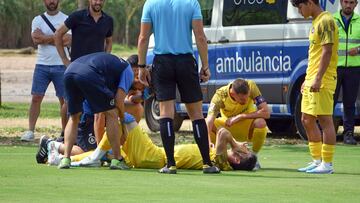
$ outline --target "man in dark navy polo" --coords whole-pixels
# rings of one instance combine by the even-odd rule
[[[121,128],[124,130],[120,136],[119,134],[118,118],[122,122],[124,118],[124,100],[128,91],[132,84],[134,76],[131,67],[126,61],[108,53],[98,52],[81,57],[72,62],[67,69],[64,76],[65,89],[68,106],[68,111],[71,115],[65,129],[65,146],[64,157],[57,168],[62,169],[66,169],[70,167],[70,153],[75,141],[77,133],[77,128],[83,108],[82,107],[83,102],[86,98],[93,113],[101,113],[105,114],[106,130],[114,154],[114,158],[111,162],[110,169],[128,169],[123,158],[120,154],[120,137],[126,135],[126,128]]]
[[[113,18],[108,15],[102,11],[105,0],[89,0],[89,5],[88,9],[77,11],[71,14],[60,28],[56,32],[56,36],[55,43],[59,54],[62,60],[67,67],[70,63],[69,59],[66,56],[64,51],[62,48],[62,39],[65,34],[70,28],[72,32],[72,37],[71,52],[70,56],[72,61],[84,55],[97,52],[105,52],[110,53],[112,48]]]
[[[55,43],[59,54],[63,62],[67,67],[70,63],[70,61],[66,56],[64,52],[60,47],[63,45],[61,40],[66,32],[71,28],[72,34],[71,52],[70,56],[72,61],[74,61],[78,58],[84,55],[97,52],[105,52],[110,53],[112,48],[112,46],[113,18],[102,11],[105,0],[89,0],[89,7],[86,9],[72,13],[63,24],[56,32]],[[94,122],[94,128],[96,139],[100,141],[103,130],[103,123],[101,123],[103,115],[99,114],[95,114]],[[86,111],[88,105],[86,101],[84,104],[85,109],[84,114],[88,113],[88,117],[94,117],[93,113]],[[66,102],[63,108],[67,107]]]

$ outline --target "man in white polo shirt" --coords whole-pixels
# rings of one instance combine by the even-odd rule
[[[59,0],[44,0],[44,4],[47,10],[43,15],[43,16],[39,15],[34,18],[32,22],[32,29],[31,36],[34,43],[38,48],[37,59],[33,77],[32,90],[31,89],[32,98],[29,111],[29,130],[25,132],[21,138],[22,141],[32,141],[34,138],[35,125],[40,113],[40,107],[47,88],[50,82],[53,82],[56,91],[56,95],[59,99],[61,110],[64,103],[64,91],[63,76],[65,69],[65,67],[59,55],[54,44],[54,32],[46,22],[44,17],[50,22],[55,29],[59,27],[64,22],[67,17],[68,16],[58,10]],[[61,111],[61,116],[62,128],[64,129],[66,122],[66,108]],[[64,46],[67,46],[71,44],[71,35],[68,34],[63,38]]]

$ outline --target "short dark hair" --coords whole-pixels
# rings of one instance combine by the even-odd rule
[[[134,54],[134,55],[129,56],[127,60],[128,63],[133,67],[134,66],[138,66],[138,55]]]
[[[291,2],[294,7],[298,7],[300,3],[306,3],[310,1],[310,0],[291,0]],[[312,0],[316,5],[319,5],[319,0]]]
[[[240,79],[237,79],[233,82],[231,87],[235,92],[237,94],[248,94],[249,90],[249,86],[247,81],[243,79],[239,78]]]
[[[257,160],[257,156],[253,153],[252,152],[250,156],[246,158],[241,160],[239,164],[229,162],[233,170],[244,170],[249,171],[253,170],[256,164]]]

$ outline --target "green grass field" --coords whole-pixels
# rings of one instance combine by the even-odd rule
[[[255,172],[246,172],[242,171],[230,172],[223,172],[219,175],[205,175],[200,171],[182,170],[176,175],[157,174],[156,170],[134,169],[127,171],[112,171],[104,167],[100,168],[76,168],[68,170],[59,170],[55,167],[36,164],[34,156],[38,148],[31,146],[0,146],[0,202],[108,202],[112,201],[121,202],[302,202],[360,202],[360,151],[357,147],[341,146],[336,147],[335,167],[336,173],[331,175],[318,175],[299,173],[294,169],[302,166],[309,161],[308,151],[306,145],[278,145],[264,148],[261,154],[262,170]]]
[[[2,103],[2,105],[0,108],[0,119],[3,118],[28,118],[29,103],[22,103],[8,102],[4,102],[6,103]],[[57,103],[42,103],[41,107],[40,118],[59,118],[59,104]]]

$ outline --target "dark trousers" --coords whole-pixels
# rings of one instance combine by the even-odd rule
[[[354,120],[355,108],[355,104],[359,89],[360,75],[360,67],[344,68],[339,68],[338,66],[337,71],[338,76],[337,85],[334,97],[334,103],[335,105],[338,100],[340,90],[342,90],[342,94],[343,108],[344,111],[343,116],[344,134],[348,132],[354,132],[354,127],[355,123]]]

